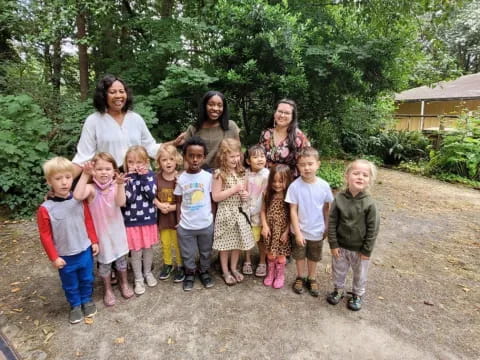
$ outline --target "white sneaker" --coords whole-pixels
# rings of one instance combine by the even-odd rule
[[[140,280],[135,280],[135,285],[134,290],[135,294],[140,295],[144,294],[145,293],[145,289],[144,280],[142,279]]]
[[[153,287],[157,285],[158,283],[153,274],[151,273],[149,273],[145,275],[145,279],[147,284],[149,287]]]

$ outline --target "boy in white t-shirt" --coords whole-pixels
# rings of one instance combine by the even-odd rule
[[[323,240],[326,236],[327,232],[329,208],[334,199],[329,184],[315,175],[320,165],[318,151],[311,147],[305,147],[299,151],[297,159],[297,167],[301,176],[294,181],[288,188],[285,201],[290,204],[291,229],[295,236],[292,252],[292,256],[296,261],[297,277],[292,289],[299,294],[304,293],[304,286],[308,289],[311,295],[317,297],[319,293],[319,288],[316,278],[317,263],[322,259]],[[306,274],[305,263],[306,263],[308,278]]]
[[[185,278],[183,282],[183,291],[192,291],[197,270],[196,261],[196,254],[199,253],[200,260],[199,277],[205,288],[213,287],[214,283],[208,271],[210,267],[210,260],[212,249],[214,228],[211,201],[211,193],[212,175],[201,168],[207,153],[206,145],[200,137],[194,136],[186,141],[183,148],[184,158],[186,165],[186,170],[178,177],[174,193],[176,197],[178,226],[177,231],[181,254],[185,269]]]

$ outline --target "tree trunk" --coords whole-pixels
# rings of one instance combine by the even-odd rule
[[[53,44],[52,71],[53,69],[52,76],[52,82],[53,90],[56,95],[60,95],[61,75],[61,68],[62,64],[61,51],[61,36],[58,36],[55,40]]]
[[[44,44],[43,47],[44,67],[43,75],[44,77],[44,82],[46,83],[50,83],[52,78],[52,64],[50,50],[50,44]]]
[[[172,13],[173,13],[173,9],[175,2],[175,0],[162,0],[161,3],[161,7],[160,12],[161,18],[166,18],[171,17]]]
[[[86,101],[88,94],[88,60],[87,45],[83,42],[86,38],[86,13],[84,8],[79,10],[76,18],[77,32],[77,39],[79,59],[79,65],[80,87],[80,96],[82,101]]]

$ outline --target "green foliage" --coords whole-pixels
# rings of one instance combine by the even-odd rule
[[[2,173],[0,180],[0,204],[8,206],[13,211],[20,214],[29,214],[41,201],[45,193],[45,182],[42,175],[41,165],[49,156],[49,148],[47,138],[52,126],[51,121],[45,116],[40,108],[33,102],[32,98],[25,95],[10,96],[0,96],[0,149],[0,166]]]
[[[452,133],[445,134],[439,151],[432,150],[430,155],[431,159],[428,165],[428,171],[430,174],[449,173],[473,180],[480,180],[480,117],[473,117],[463,116],[458,125],[459,131]]]
[[[369,138],[369,144],[370,154],[371,154],[381,157],[385,165],[398,165],[402,161],[424,159],[427,155],[427,148],[429,145],[429,140],[419,132],[412,131],[412,132],[405,131],[387,130]]]
[[[326,160],[321,162],[321,165],[317,173],[317,175],[329,183],[330,187],[333,189],[338,189],[342,187],[344,183],[344,178],[345,166],[344,162],[336,160]]]
[[[458,183],[472,187],[478,189],[480,189],[480,181],[467,178],[457,175],[449,173],[437,173],[439,174],[434,174],[433,177],[439,180],[440,180],[452,183]]]

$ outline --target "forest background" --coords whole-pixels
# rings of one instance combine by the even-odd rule
[[[84,120],[92,111],[91,96],[97,80],[108,72],[122,77],[133,90],[135,110],[144,117],[157,141],[171,140],[195,120],[200,97],[210,88],[226,93],[232,119],[243,129],[242,140],[245,145],[256,143],[260,132],[271,119],[274,103],[285,96],[298,102],[301,128],[325,157],[353,156],[371,154],[380,157],[380,161],[398,163],[403,160],[427,160],[432,168],[479,181],[480,139],[477,117],[450,141],[463,149],[462,159],[452,159],[447,149],[430,150],[428,141],[420,134],[408,134],[385,131],[393,121],[393,94],[405,89],[480,71],[480,1],[418,0],[414,1],[374,0],[104,0],[0,0],[0,178],[0,205],[17,215],[29,215],[46,193],[40,164],[56,154],[72,158]]]

